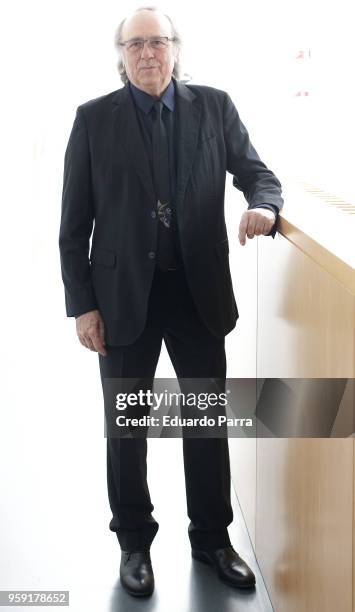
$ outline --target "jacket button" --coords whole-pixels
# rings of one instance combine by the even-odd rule
[[[154,220],[156,218],[157,214],[155,210],[152,210],[151,212],[151,216]]]
[[[154,259],[155,257],[155,252],[152,251],[148,253],[149,258]]]

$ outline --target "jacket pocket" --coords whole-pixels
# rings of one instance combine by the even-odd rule
[[[115,267],[116,263],[116,255],[114,251],[109,250],[101,248],[95,247],[91,252],[90,257],[90,261],[96,265],[100,265],[108,267]]]

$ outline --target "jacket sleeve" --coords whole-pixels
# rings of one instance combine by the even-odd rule
[[[78,107],[65,153],[60,230],[59,235],[59,245],[62,277],[65,291],[65,300],[67,316],[71,317],[79,315],[97,308],[95,296],[91,281],[89,257],[90,236],[92,232],[94,220],[94,209],[91,182],[90,159],[87,130],[83,111]]]
[[[258,154],[250,140],[248,132],[239,115],[229,95],[225,93],[223,114],[224,132],[224,138],[226,147],[227,159],[227,171],[233,174],[233,186],[242,191],[250,209],[267,203],[276,207],[279,213],[284,203],[281,193],[281,183],[271,170],[262,162]],[[270,234],[274,237],[276,230]]]

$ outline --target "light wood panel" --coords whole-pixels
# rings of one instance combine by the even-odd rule
[[[259,439],[257,449],[257,501],[256,524],[256,554],[273,603],[277,612],[350,612],[352,608],[352,539],[353,509],[353,439]]]
[[[355,551],[354,526],[354,439],[338,438],[318,439],[257,439],[256,554],[274,605],[277,612],[334,612],[355,612],[353,588],[355,575],[353,555]],[[258,240],[258,319],[257,376],[261,378],[355,378],[355,321],[354,270],[336,258],[328,265],[331,254],[313,241],[293,229],[288,236],[277,235],[274,241]],[[349,435],[354,418],[350,408],[354,406],[354,383],[348,383],[333,430],[333,435]],[[282,219],[281,228],[291,230]]]
[[[265,240],[259,240],[258,295],[258,333],[257,376],[271,378],[304,377],[354,377],[354,297],[350,291],[312,259],[279,234],[272,243]]]

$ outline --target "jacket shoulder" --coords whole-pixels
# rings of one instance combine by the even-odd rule
[[[113,98],[122,88],[121,88],[86,101],[82,103],[77,107],[85,112],[89,112],[95,110],[106,107],[106,106],[111,104]]]
[[[227,92],[218,88],[212,87],[212,86],[196,84],[188,82],[189,83],[184,83],[187,88],[197,95],[202,97],[209,98],[223,99],[227,96]]]

